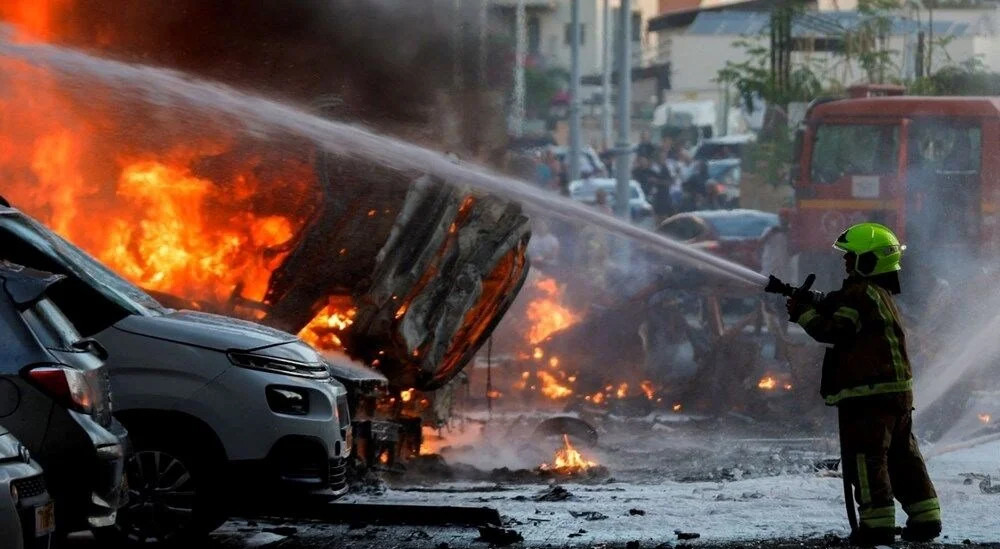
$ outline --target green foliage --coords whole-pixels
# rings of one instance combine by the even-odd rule
[[[558,91],[567,87],[569,79],[569,74],[566,70],[558,68],[542,69],[531,67],[525,67],[525,107],[530,116],[546,117],[553,98]]]
[[[975,96],[993,96],[1000,95],[1000,72],[987,72],[981,58],[975,57],[957,65],[949,66],[941,69],[932,75],[915,81],[909,87],[908,92],[917,95]]]

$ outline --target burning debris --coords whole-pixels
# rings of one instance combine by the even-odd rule
[[[563,446],[556,451],[552,465],[544,463],[538,468],[542,471],[548,471],[563,476],[574,476],[581,475],[591,477],[607,475],[607,470],[595,462],[585,458],[570,442],[568,435],[563,434],[562,438],[563,442]]]

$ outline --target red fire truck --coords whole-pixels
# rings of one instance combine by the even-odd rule
[[[928,97],[904,96],[900,87],[869,87],[853,89],[849,99],[819,100],[810,105],[796,139],[796,160],[793,166],[794,207],[784,212],[789,222],[789,253],[798,257],[798,274],[814,272],[827,280],[817,280],[817,286],[829,290],[842,275],[842,259],[829,248],[843,228],[860,221],[876,221],[893,228],[908,247],[906,264],[946,280],[963,267],[985,258],[1000,257],[1000,228],[997,221],[1000,202],[1000,97]]]

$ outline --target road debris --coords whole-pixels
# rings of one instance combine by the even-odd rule
[[[582,512],[570,511],[571,515],[576,518],[583,518],[584,520],[591,521],[603,520],[608,519],[608,516],[602,513],[594,511],[584,511]]]
[[[523,536],[515,530],[492,526],[483,526],[479,528],[480,537],[475,541],[486,542],[498,546],[504,546],[519,542],[524,540]]]
[[[569,491],[559,485],[552,485],[550,489],[543,490],[531,499],[537,502],[548,501],[548,502],[569,500],[576,498]]]
[[[673,530],[678,540],[688,540],[697,539],[701,537],[700,533],[684,532],[680,530]]]

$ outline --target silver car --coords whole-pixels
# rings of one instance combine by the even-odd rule
[[[41,468],[31,457],[29,451],[12,435],[0,425],[0,547],[7,549],[35,549],[48,548],[55,526],[54,506],[47,490]]]
[[[119,512],[116,525],[94,531],[109,542],[177,542],[202,536],[222,523],[232,511],[258,500],[269,505],[283,500],[300,502],[306,497],[322,500],[338,497],[347,492],[346,471],[351,427],[346,388],[331,376],[328,364],[313,348],[291,334],[242,320],[207,313],[170,310],[66,240],[17,210],[0,205],[0,257],[66,275],[65,286],[51,298],[81,332],[107,349],[115,416],[128,430],[135,450],[126,466],[130,500]]]

